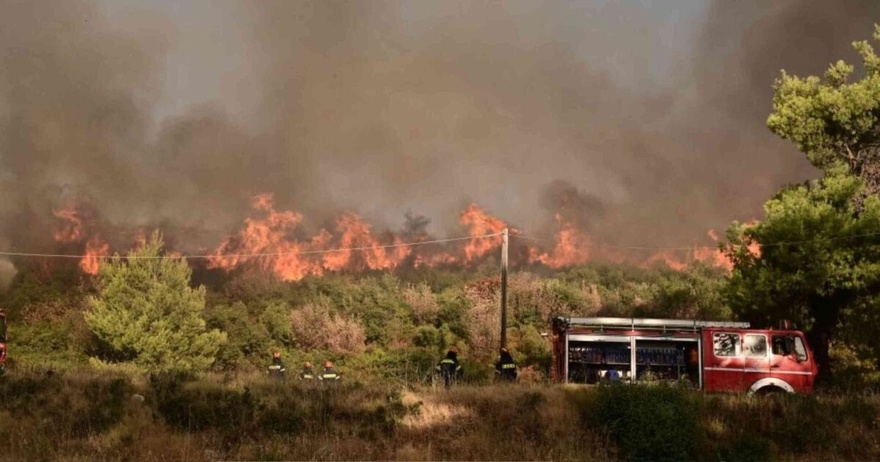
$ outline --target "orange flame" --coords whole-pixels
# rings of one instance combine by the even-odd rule
[[[661,251],[653,255],[645,262],[645,266],[650,266],[658,262],[662,262],[672,269],[679,271],[686,269],[690,262],[701,262],[707,265],[729,271],[733,269],[733,262],[725,255],[721,249],[695,245],[692,249],[679,251],[678,252],[671,250]],[[717,242],[718,238],[717,234],[713,229],[709,229],[707,235],[711,240]]]
[[[95,236],[87,242],[86,246],[85,255],[81,260],[79,265],[83,272],[91,275],[95,275],[98,273],[102,259],[109,253],[109,244],[103,242],[96,236]]]
[[[411,247],[393,247],[388,249],[381,247],[381,243],[371,235],[370,227],[358,216],[352,213],[346,213],[337,218],[337,229],[341,235],[337,246],[344,249],[351,248],[363,249],[358,251],[362,261],[358,262],[353,258],[353,250],[343,250],[338,252],[324,253],[323,268],[333,271],[338,271],[348,268],[356,270],[368,269],[373,270],[381,270],[392,269],[399,265],[411,252]],[[399,238],[395,237],[394,244],[401,244]]]
[[[70,207],[65,209],[53,211],[53,215],[63,221],[60,227],[54,234],[54,238],[57,242],[67,244],[76,244],[86,240],[87,231],[87,227],[79,211],[74,207]],[[109,244],[105,243],[96,233],[89,238],[85,244],[85,254],[78,264],[84,273],[93,275],[97,274],[100,266],[101,258],[107,255],[109,251]]]
[[[582,264],[588,261],[591,255],[591,241],[589,237],[578,230],[573,223],[564,220],[561,214],[557,213],[555,219],[559,227],[559,229],[555,235],[555,244],[553,250],[549,253],[541,253],[533,248],[529,248],[529,263],[540,263],[553,268],[557,268],[579,264]]]
[[[58,242],[65,243],[78,242],[83,239],[83,223],[77,212],[74,208],[69,208],[55,211],[52,212],[57,218],[61,219],[63,223],[59,229],[54,234],[54,239]]]
[[[302,215],[288,211],[280,212],[275,210],[272,195],[264,194],[255,197],[251,204],[255,210],[267,214],[261,219],[249,218],[245,220],[246,226],[237,236],[227,239],[209,260],[209,267],[231,270],[260,255],[260,266],[272,271],[284,280],[291,281],[299,280],[308,275],[321,275],[328,271],[361,270],[386,270],[395,268],[410,255],[411,248],[402,246],[386,248],[382,242],[372,234],[370,227],[355,213],[344,213],[336,218],[336,229],[338,238],[323,228],[308,241],[299,241],[291,237],[302,221]],[[395,236],[391,239],[391,244],[401,244],[401,240]],[[338,251],[320,252],[334,248],[343,249]]]
[[[454,246],[451,251],[409,246],[386,247],[390,244],[403,244],[401,237],[387,233],[380,238],[374,234],[370,226],[358,215],[350,212],[337,216],[332,232],[322,229],[310,239],[298,240],[294,238],[295,231],[302,234],[300,227],[303,217],[296,212],[275,210],[272,194],[262,194],[253,198],[251,206],[262,217],[245,219],[245,229],[221,244],[209,261],[209,266],[230,270],[250,262],[273,272],[286,281],[298,281],[308,275],[320,275],[330,272],[396,269],[406,261],[415,268],[455,264],[472,264],[499,247],[501,239],[481,237],[488,234],[497,234],[509,226],[502,220],[490,215],[476,204],[471,204],[459,215],[459,222],[466,227],[470,239],[462,246]],[[660,262],[676,270],[682,270],[695,261],[730,270],[733,263],[718,249],[696,246],[685,252],[661,251],[643,259],[631,259],[612,249],[594,249],[591,237],[579,229],[573,220],[567,218],[563,211],[554,215],[558,227],[552,247],[547,250],[527,245],[527,261],[532,264],[539,264],[554,268],[583,264],[595,257],[618,262],[628,261],[645,267]],[[708,230],[708,237],[717,241],[718,237],[714,230]],[[428,240],[428,235],[422,235],[415,242]],[[511,236],[517,236],[517,230],[511,228]]]
[[[469,237],[464,243],[418,247],[406,245],[400,236],[387,232],[378,233],[357,214],[349,212],[338,215],[332,228],[319,230],[309,238],[304,234],[302,215],[293,211],[276,210],[272,194],[260,194],[251,199],[254,215],[245,219],[243,228],[220,244],[208,259],[208,267],[230,270],[246,265],[265,269],[288,281],[297,281],[307,276],[346,271],[393,270],[404,264],[416,268],[458,264],[468,265],[492,256],[502,241],[497,237],[485,238],[509,227],[512,239],[519,233],[502,220],[489,214],[476,204],[471,204],[459,215],[459,223],[465,227]],[[525,262],[557,268],[582,264],[594,259],[647,266],[660,262],[675,270],[682,270],[695,260],[727,270],[732,270],[732,262],[718,249],[696,245],[683,251],[671,250],[657,252],[646,258],[629,258],[623,250],[593,245],[592,237],[579,227],[564,205],[554,217],[557,227],[552,244],[544,246],[535,246],[520,242],[518,249],[523,252],[514,252],[512,264]],[[79,244],[85,246],[85,256],[80,262],[81,269],[88,274],[97,274],[102,258],[109,253],[109,246],[93,231],[92,220],[79,209],[73,207],[52,212],[62,223],[54,235],[57,242]],[[422,232],[416,237],[409,236],[408,241],[423,242],[432,238]],[[761,248],[755,243],[749,243],[748,250],[759,257]],[[718,234],[711,229],[706,233],[711,240],[718,242]],[[145,234],[136,234],[137,245],[143,245]],[[182,255],[172,251],[168,255]]]
[[[266,254],[261,261],[261,266],[273,271],[285,280],[297,280],[314,271],[309,265],[302,262],[296,253],[302,251],[302,245],[296,242],[291,242],[287,237],[299,224],[302,219],[301,215],[289,211],[281,212],[274,211],[272,195],[262,194],[253,199],[252,206],[256,211],[267,212],[265,218],[261,219],[246,218],[245,227],[237,236],[228,238],[209,259],[209,267],[231,270],[247,262],[256,254]]]
[[[493,239],[487,238],[480,238],[476,237],[488,234],[496,234],[508,227],[506,223],[499,219],[488,214],[475,204],[471,204],[468,208],[463,211],[459,218],[460,223],[469,227],[469,235],[473,238],[465,244],[464,252],[465,254],[464,259],[465,263],[469,263],[479,258],[500,245],[500,238]]]
[[[733,262],[725,255],[721,249],[716,248],[712,249],[703,247],[705,248],[694,249],[694,259],[716,267],[725,269],[729,271],[733,269]],[[716,233],[712,228],[706,233],[714,242],[718,243],[718,238]]]

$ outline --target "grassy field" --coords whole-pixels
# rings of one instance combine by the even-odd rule
[[[880,460],[880,396],[781,396],[757,397],[714,395],[666,387],[611,386],[591,388],[541,384],[525,385],[463,386],[449,390],[426,388],[397,389],[377,384],[341,383],[332,388],[271,380],[259,374],[211,377],[187,381],[172,377],[141,378],[88,371],[53,373],[18,370],[0,379],[0,460],[13,460],[557,460]]]

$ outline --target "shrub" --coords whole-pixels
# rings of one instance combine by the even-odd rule
[[[701,424],[699,408],[695,399],[687,390],[666,386],[639,386],[624,384],[616,384],[600,387],[598,413],[600,425],[606,429],[617,444],[622,456],[631,460],[672,461],[693,460],[697,457],[701,435]]]
[[[250,319],[247,307],[242,302],[236,302],[231,306],[219,305],[207,310],[206,315],[206,324],[208,328],[220,330],[227,333],[227,346],[219,350],[216,356],[214,368],[221,370],[231,370],[244,365],[247,357],[253,357],[263,360],[270,348],[270,334],[263,324],[254,322]]]
[[[329,350],[336,354],[347,354],[363,352],[366,347],[366,336],[364,328],[355,320],[343,314],[333,314],[326,302],[318,302],[308,304],[291,312],[290,321],[297,345],[304,349],[318,349]]]
[[[210,367],[221,344],[225,343],[226,335],[220,331],[207,329],[202,315],[205,305],[205,287],[189,288],[192,271],[183,259],[159,258],[163,247],[162,237],[158,232],[140,248],[132,251],[125,260],[117,256],[100,267],[100,294],[88,298],[89,308],[85,315],[86,321],[96,335],[110,346],[118,358],[129,361],[149,371],[204,371]]]

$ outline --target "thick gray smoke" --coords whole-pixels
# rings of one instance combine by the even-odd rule
[[[774,80],[782,68],[797,74],[821,73],[829,62],[841,57],[856,62],[850,42],[869,37],[880,12],[877,2],[800,0],[719,2],[696,7],[688,0],[643,7],[634,2],[253,2],[205,4],[227,15],[228,31],[198,20],[179,25],[157,13],[119,22],[100,5],[80,0],[33,2],[4,0],[0,17],[0,238],[5,250],[36,251],[49,249],[57,220],[51,212],[76,201],[90,203],[107,227],[161,226],[183,250],[213,248],[246,217],[250,195],[274,192],[279,207],[300,210],[316,224],[343,208],[357,211],[379,227],[401,228],[408,210],[430,218],[429,233],[452,233],[458,213],[471,200],[533,235],[551,233],[554,208],[561,206],[601,242],[630,245],[676,245],[704,242],[708,228],[723,228],[731,220],[761,217],[761,204],[781,186],[816,174],[794,147],[775,138],[765,127]],[[224,67],[223,40],[202,39],[190,52],[218,57],[218,67],[237,85],[210,101],[158,119],[169,74],[206,75],[211,70],[181,67],[170,73],[168,57],[181,41],[200,37],[201,30],[237,37],[240,51]],[[235,110],[247,95],[259,95],[250,114]],[[104,239],[122,241],[121,232],[108,232]],[[193,93],[204,92],[198,82],[191,82]]]

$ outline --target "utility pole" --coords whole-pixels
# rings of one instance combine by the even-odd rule
[[[502,240],[501,253],[501,320],[500,343],[500,348],[506,348],[507,301],[508,277],[508,229],[504,228],[501,234]]]

